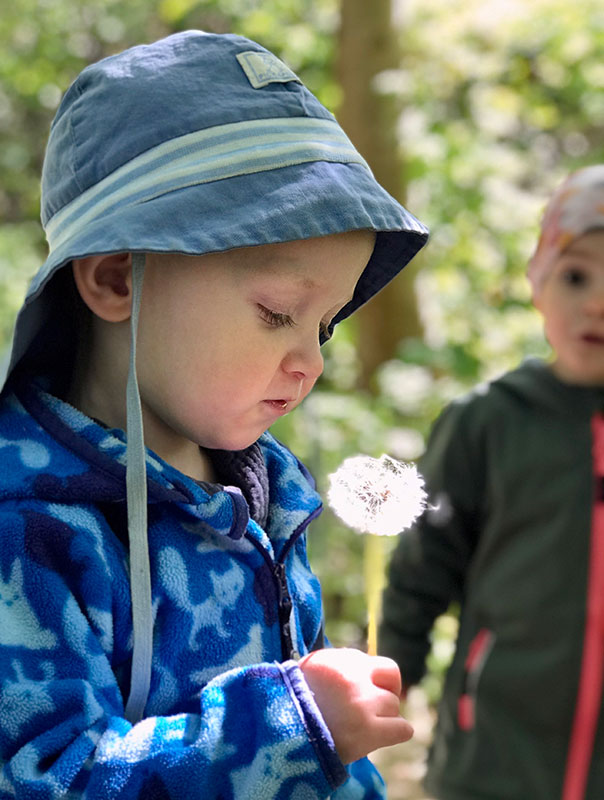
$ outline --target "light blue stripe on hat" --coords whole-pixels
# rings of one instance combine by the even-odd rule
[[[294,117],[245,121],[223,125],[177,137],[146,152],[128,162],[89,189],[55,214],[46,224],[46,233],[51,252],[103,214],[119,206],[137,204],[188,186],[314,161],[356,163],[370,169],[335,120],[303,117]]]

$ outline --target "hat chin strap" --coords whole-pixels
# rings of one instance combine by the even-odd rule
[[[133,725],[142,719],[149,692],[152,662],[153,627],[150,565],[147,532],[147,478],[142,413],[136,370],[136,345],[139,313],[146,256],[142,253],[132,253],[132,296],[130,357],[126,396],[127,404],[127,428],[126,477],[132,613],[133,623],[133,647],[130,694],[125,709],[125,716]]]

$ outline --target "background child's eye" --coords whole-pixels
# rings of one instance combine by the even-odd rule
[[[569,268],[564,271],[562,278],[563,277],[564,282],[572,286],[579,286],[585,283],[586,277],[584,271],[578,268]]]
[[[289,315],[282,313],[273,311],[264,306],[259,304],[258,306],[262,319],[270,325],[274,327],[290,327],[295,325],[294,320]]]

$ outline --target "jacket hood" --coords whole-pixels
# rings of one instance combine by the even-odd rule
[[[559,414],[561,409],[567,409],[569,414],[575,414],[580,410],[586,410],[589,414],[599,410],[604,411],[604,387],[580,386],[563,382],[554,373],[547,363],[537,358],[528,358],[518,368],[507,373],[490,384],[494,392],[504,392],[516,396],[520,401],[545,410],[551,410]]]

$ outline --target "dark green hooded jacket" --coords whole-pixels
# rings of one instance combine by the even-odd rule
[[[420,469],[426,480],[430,506],[414,528],[401,535],[390,566],[380,634],[380,652],[397,660],[407,686],[418,682],[424,673],[432,622],[454,601],[461,603],[460,626],[455,655],[447,676],[425,784],[430,794],[445,800],[604,800],[604,734],[602,696],[604,653],[604,504],[602,491],[604,468],[604,390],[562,384],[544,363],[531,359],[513,371],[451,404],[436,422]]]

